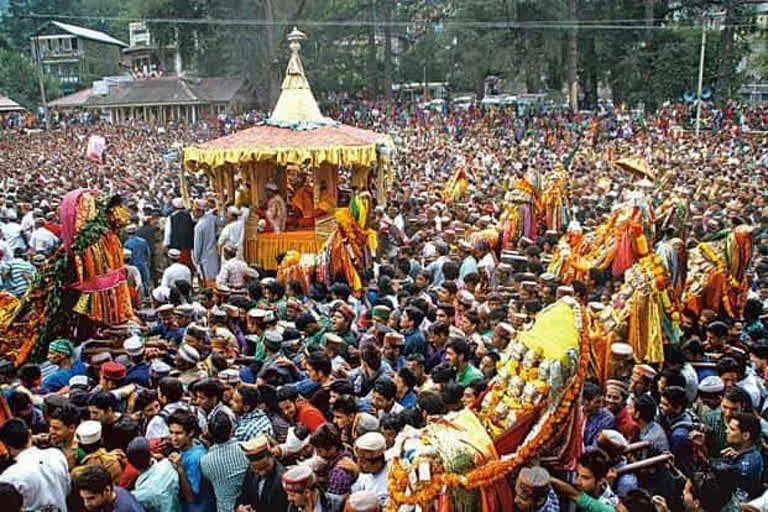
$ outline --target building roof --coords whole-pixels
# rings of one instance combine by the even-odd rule
[[[2,95],[0,95],[0,112],[22,111],[24,108],[9,98]]]
[[[122,47],[128,47],[128,44],[103,32],[57,21],[51,21],[44,26],[52,25],[70,34],[86,39],[106,44],[114,45]],[[38,35],[43,30],[42,28],[38,31]]]
[[[69,108],[80,107],[84,105],[92,93],[92,88],[86,88],[71,94],[56,99],[48,103],[48,106],[54,108]]]
[[[135,106],[225,103],[231,102],[243,86],[245,81],[241,78],[234,77],[183,78],[176,76],[120,82],[109,87],[109,93],[105,95],[91,95],[84,104],[88,107],[102,107]]]

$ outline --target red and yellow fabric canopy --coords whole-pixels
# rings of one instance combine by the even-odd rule
[[[371,166],[377,161],[377,145],[393,146],[389,136],[341,124],[335,124],[309,129],[294,129],[265,125],[253,127],[206,143],[185,148],[184,153],[184,164],[189,167],[205,166],[215,168],[228,164],[237,166],[241,164],[272,161],[279,165],[295,164],[299,165],[309,161],[314,168],[321,164]]]

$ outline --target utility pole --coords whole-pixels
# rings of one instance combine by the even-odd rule
[[[701,22],[702,26],[701,37],[701,43],[699,67],[698,81],[697,100],[696,118],[695,127],[695,135],[698,137],[700,133],[701,112],[702,100],[703,79],[706,43],[706,18],[702,15]]]
[[[44,117],[46,130],[50,131],[50,118],[47,104],[42,63],[42,59],[40,53],[39,40],[36,36],[33,40],[34,42],[36,65],[37,63],[38,79],[39,85],[44,112]]]

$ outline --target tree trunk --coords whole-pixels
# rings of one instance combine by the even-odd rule
[[[376,40],[375,17],[375,0],[370,0],[369,6],[369,21],[374,22],[369,26],[368,35],[368,67],[370,94],[371,99],[374,100],[378,97],[378,92],[377,61],[376,54]]]
[[[721,38],[721,56],[718,68],[718,76],[716,88],[716,92],[721,100],[730,97],[731,82],[733,65],[732,65],[735,30],[733,26],[735,22],[739,0],[726,0],[726,7],[724,23],[725,27],[722,32]]]
[[[387,101],[392,101],[392,95],[393,69],[392,64],[392,29],[391,25],[392,19],[392,11],[393,7],[392,0],[384,0],[384,39],[384,96]]]
[[[265,0],[264,5],[266,26],[265,27],[269,71],[268,92],[269,105],[266,106],[270,110],[274,107],[277,101],[280,88],[280,71],[273,60],[276,59],[275,50],[275,32],[273,23],[274,19],[274,14],[272,0]]]
[[[574,112],[578,110],[578,91],[577,72],[578,56],[577,33],[577,29],[574,25],[568,32],[567,70],[567,76],[569,105]],[[568,6],[569,22],[574,23],[577,21],[578,6],[578,0],[568,0]]]
[[[649,42],[652,36],[652,28],[654,24],[654,8],[655,0],[645,0],[645,13],[646,35],[646,42]]]

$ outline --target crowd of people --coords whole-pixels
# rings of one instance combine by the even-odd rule
[[[763,138],[742,133],[735,113],[723,115],[722,130],[696,137],[675,132],[666,111],[640,119],[561,114],[517,117],[510,113],[474,110],[446,113],[377,103],[364,109],[340,105],[334,112],[341,120],[390,133],[398,146],[393,186],[388,189],[387,206],[376,206],[369,223],[380,239],[376,256],[358,291],[345,282],[279,282],[273,275],[242,260],[243,226],[237,208],[223,209],[202,174],[189,177],[190,209],[180,197],[178,148],[214,136],[212,127],[74,124],[34,133],[0,132],[0,229],[0,290],[21,298],[62,242],[58,206],[64,193],[81,186],[123,196],[134,217],[121,235],[137,317],[128,329],[114,331],[119,351],[76,337],[51,341],[46,361],[16,366],[0,360],[5,422],[0,427],[0,440],[5,447],[0,476],[2,510],[173,511],[385,511],[389,501],[388,473],[397,434],[407,426],[419,428],[454,411],[476,408],[510,342],[533,324],[537,313],[565,293],[585,304],[609,302],[622,280],[599,270],[563,289],[547,268],[559,236],[538,219],[534,236],[511,241],[519,259],[513,268],[488,241],[470,237],[499,221],[510,182],[524,175],[568,165],[568,214],[586,231],[597,227],[634,186],[635,178],[610,166],[609,158],[643,157],[660,177],[648,200],[658,208],[671,190],[684,198],[690,211],[688,243],[743,223],[753,227],[754,248],[745,305],[734,317],[709,311],[682,318],[683,339],[665,346],[663,364],[636,363],[628,373],[603,381],[589,377],[581,393],[584,447],[573,472],[549,470],[535,457],[509,480],[517,511],[551,511],[575,508],[590,511],[768,511],[765,464],[768,409],[768,205],[768,146]],[[649,470],[628,465],[627,450],[643,440],[654,454],[673,454]],[[443,186],[461,168],[469,175],[468,189],[457,201],[447,198]],[[84,157],[90,135],[104,135],[107,149],[98,161]]]

